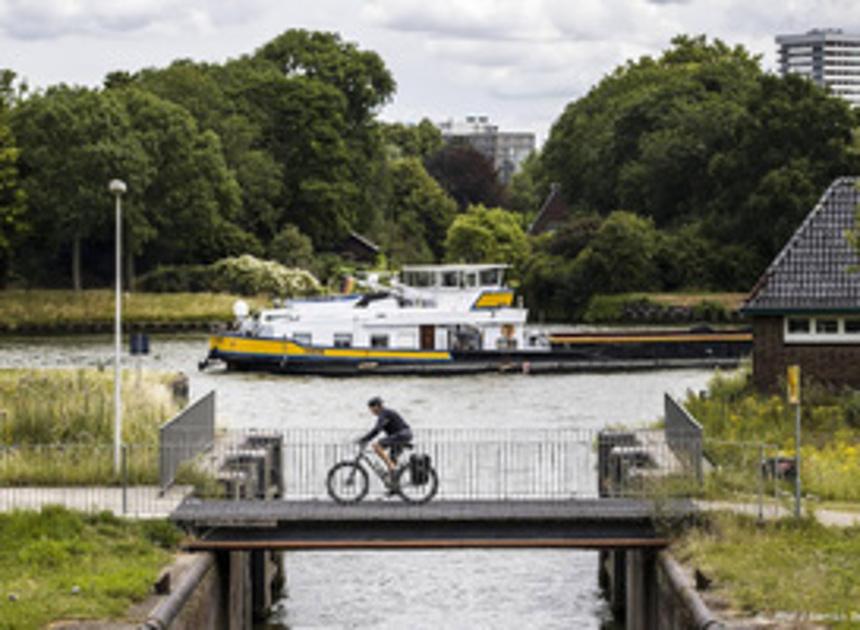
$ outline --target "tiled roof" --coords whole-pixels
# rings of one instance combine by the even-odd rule
[[[860,257],[845,238],[845,233],[855,227],[855,217],[860,199],[857,179],[845,177],[834,181],[805,220],[754,287],[743,308],[748,313],[804,311],[849,311],[860,310]]]

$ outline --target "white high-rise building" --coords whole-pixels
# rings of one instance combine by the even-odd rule
[[[860,35],[848,34],[839,29],[814,29],[805,34],[791,35],[777,35],[776,40],[779,47],[778,51],[780,72],[783,76],[789,73],[799,74],[807,77],[819,85],[829,87],[834,94],[843,98],[854,107],[860,106]]]
[[[437,124],[445,141],[460,140],[468,142],[472,147],[493,162],[501,182],[507,184],[522,162],[535,148],[535,134],[531,132],[510,132],[500,131],[498,126],[491,123],[486,115],[468,115],[464,122],[450,120]]]

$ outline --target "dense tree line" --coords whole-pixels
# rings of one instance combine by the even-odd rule
[[[762,72],[759,61],[741,47],[730,48],[721,42],[681,36],[657,60],[646,56],[616,69],[582,98],[569,104],[552,128],[542,153],[527,171],[531,182],[544,190],[557,181],[575,214],[569,225],[538,245],[524,276],[534,302],[555,316],[577,311],[594,291],[705,289],[747,291],[835,177],[860,171],[860,152],[853,136],[859,120],[846,103],[797,75],[783,78]]]
[[[834,177],[858,172],[860,151],[853,135],[858,119],[846,104],[804,79],[769,75],[746,50],[703,38],[678,37],[659,58],[644,57],[616,69],[583,97],[570,103],[554,124],[543,151],[530,157],[508,187],[500,186],[491,162],[467,145],[444,144],[437,128],[427,120],[415,125],[381,123],[377,113],[393,96],[396,83],[380,57],[332,34],[291,29],[248,55],[218,65],[179,60],[167,67],[108,74],[100,90],[58,84],[30,94],[8,70],[0,76],[0,281],[32,286],[106,285],[112,276],[113,214],[106,183],[115,176],[127,180],[130,191],[124,198],[125,270],[128,280],[162,266],[207,264],[228,256],[250,254],[327,274],[338,268],[337,246],[351,230],[378,242],[389,264],[451,260],[510,262],[529,305],[553,318],[573,318],[595,292],[697,289],[746,291]],[[559,183],[572,212],[567,223],[546,236],[527,237],[525,232],[553,183]]]

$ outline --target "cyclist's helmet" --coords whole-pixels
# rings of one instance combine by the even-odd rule
[[[374,396],[367,403],[369,407],[375,407],[382,406],[383,402],[381,398],[378,396]]]

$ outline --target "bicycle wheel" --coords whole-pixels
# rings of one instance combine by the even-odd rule
[[[327,476],[326,484],[328,493],[334,501],[341,504],[356,503],[362,500],[367,494],[369,487],[369,480],[367,472],[357,463],[350,461],[339,462],[332,467]]]
[[[418,504],[422,504],[431,500],[435,495],[438,489],[438,477],[435,469],[431,466],[426,469],[426,479],[424,483],[417,484],[413,483],[409,465],[404,465],[398,471],[395,478],[396,490],[403,500],[409,503]]]

